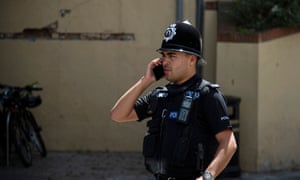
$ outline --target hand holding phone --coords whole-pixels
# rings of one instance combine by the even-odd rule
[[[155,66],[152,70],[156,80],[157,81],[162,78],[165,74],[164,73],[163,65],[157,65],[159,66]]]

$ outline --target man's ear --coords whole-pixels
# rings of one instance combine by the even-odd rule
[[[197,62],[197,57],[194,55],[190,55],[190,62],[192,66],[196,66]]]

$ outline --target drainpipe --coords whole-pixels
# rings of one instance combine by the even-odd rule
[[[196,27],[200,32],[202,36],[202,56],[204,56],[203,53],[203,0],[196,0]],[[203,68],[201,64],[199,63],[197,66],[197,75],[201,77],[203,76]]]
[[[203,0],[196,0],[196,27],[201,33],[203,36]]]
[[[177,0],[177,5],[176,9],[177,7],[176,12],[176,21],[180,21],[179,22],[183,21],[183,1],[181,0]]]

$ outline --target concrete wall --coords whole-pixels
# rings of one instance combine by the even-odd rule
[[[300,88],[299,79],[300,73],[298,68],[300,67],[299,56],[299,52],[300,33],[260,44],[259,48],[258,85],[258,120],[258,169],[262,170],[286,168],[300,165],[300,146],[298,142],[300,138],[300,125],[299,121],[300,113],[299,109],[300,105],[300,99],[298,95]]]
[[[55,21],[59,22],[57,32],[70,33],[74,32],[79,33],[133,33],[136,40],[126,41],[108,41],[25,39],[18,40],[0,39],[0,83],[16,85],[23,85],[38,80],[45,90],[41,94],[44,103],[33,111],[43,129],[42,134],[49,150],[116,151],[140,151],[145,129],[145,123],[130,123],[120,124],[112,122],[109,118],[109,112],[114,103],[125,90],[142,76],[148,62],[153,58],[160,55],[154,51],[160,46],[164,31],[169,24],[175,21],[176,15],[176,1],[170,0],[154,0],[150,1],[142,0],[109,0],[105,1],[91,0],[75,0],[71,1],[51,0],[28,0],[24,1],[4,1],[0,7],[0,33],[6,32],[11,33],[20,32],[25,28],[41,28]],[[296,94],[300,88],[297,82],[299,63],[297,57],[299,34],[258,44],[248,43],[217,43],[217,12],[213,10],[206,10],[204,23],[204,55],[208,63],[204,68],[203,74],[206,79],[220,83],[224,93],[241,97],[240,142],[240,158],[242,170],[247,171],[258,171],[283,168],[289,168],[299,166],[299,146],[296,141],[299,137],[298,109],[299,105],[299,99]],[[195,1],[183,1],[183,18],[188,19],[195,25]],[[62,18],[58,12],[62,9],[70,9],[71,13]]]
[[[18,40],[0,39],[0,82],[13,85],[24,85],[38,80],[45,90],[41,94],[43,101],[41,106],[33,110],[39,123],[43,128],[42,134],[49,150],[98,150],[121,151],[140,151],[145,129],[145,124],[135,123],[116,124],[109,119],[109,112],[114,103],[125,90],[142,76],[149,61],[160,55],[155,51],[160,46],[164,31],[169,24],[175,21],[176,15],[176,1],[170,0],[161,1],[157,0],[109,0],[105,1],[91,0],[75,0],[71,1],[51,0],[29,0],[25,1],[4,1],[0,7],[0,33],[12,33],[21,32],[26,28],[41,28],[53,22],[58,21],[57,32],[70,33],[74,32],[79,33],[132,33],[136,36],[134,41],[105,41],[25,39]],[[195,25],[195,1],[184,1],[183,8],[183,18],[188,19]],[[70,9],[71,13],[61,17],[59,13],[60,9]]]
[[[257,140],[258,136],[257,125],[257,106],[258,102],[257,97],[257,79],[258,74],[257,69],[258,62],[257,61],[258,53],[256,44],[250,44],[228,43],[218,42],[217,47],[217,81],[221,86],[224,94],[228,94],[240,97],[243,99],[240,105],[240,157],[241,167],[247,169],[251,169],[255,168],[255,162],[257,158]]]
[[[244,171],[265,171],[283,169],[290,169],[299,167],[300,163],[300,147],[297,141],[300,137],[300,128],[299,119],[300,113],[298,109],[300,101],[297,94],[300,88],[300,84],[296,82],[300,74],[297,69],[300,65],[299,58],[298,59],[300,33],[265,42],[257,43],[244,43],[218,42],[217,51],[217,82],[220,83],[225,93],[233,94],[242,98],[241,106],[240,129],[240,162],[241,166]]]
[[[203,66],[203,76],[208,80],[212,82],[216,82],[216,58],[217,38],[217,11],[215,10],[207,10],[207,8],[204,12],[203,39],[203,53],[204,57],[207,62],[208,63]]]

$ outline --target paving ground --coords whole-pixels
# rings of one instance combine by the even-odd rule
[[[84,153],[76,152],[49,152],[47,158],[41,158],[37,155],[34,156],[33,163],[33,167],[25,168],[16,160],[8,167],[4,166],[0,167],[0,179],[3,180],[149,180],[150,174],[143,168],[143,159],[140,153],[125,153],[89,152]],[[227,178],[227,180],[277,180],[281,179],[288,180],[300,180],[300,171],[285,171],[285,172],[250,174],[244,174],[239,178]]]

